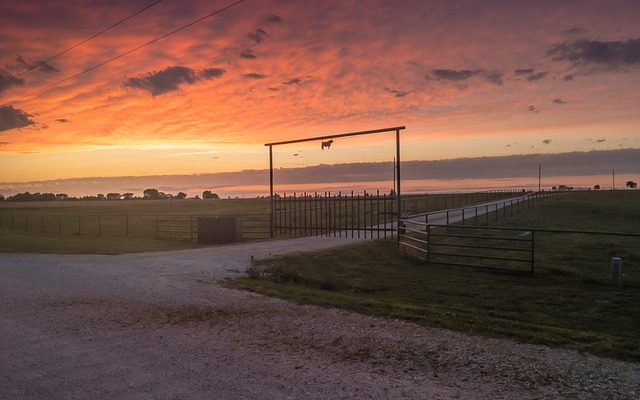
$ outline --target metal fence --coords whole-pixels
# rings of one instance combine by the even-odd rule
[[[310,193],[275,195],[273,203],[273,236],[295,237],[300,236],[326,236],[379,239],[395,237],[397,228],[397,198],[393,193],[365,192],[360,194],[338,192]],[[521,191],[498,190],[487,192],[481,192],[411,196],[402,199],[404,214],[416,215],[417,210],[440,210],[444,207],[457,205],[464,206],[508,197],[512,198],[518,194],[526,194]],[[441,211],[455,213],[462,209],[450,209],[450,211]],[[429,211],[432,215],[440,211]]]
[[[32,215],[28,214],[0,212],[0,228],[11,229],[26,232],[57,235],[82,236],[92,236],[120,238],[197,241],[197,223],[198,217],[204,217],[212,215],[152,215],[138,214],[116,215],[70,215],[66,214],[52,215]],[[268,239],[270,235],[270,214],[244,214],[238,216],[242,232],[242,240],[248,240]]]
[[[275,196],[273,204],[274,208],[274,236],[296,237],[301,236],[326,236],[360,238],[377,238],[381,239],[394,237],[396,233],[396,216],[397,198],[392,194],[382,194],[378,191],[374,194],[365,192],[361,194],[329,193],[331,192],[307,194]]]
[[[455,222],[449,214],[450,224],[430,222],[414,218],[402,218],[399,239],[400,248],[403,253],[429,263],[545,274],[596,283],[612,283],[611,259],[616,256],[623,260],[624,286],[640,287],[640,233],[567,230],[545,229],[525,227],[498,227],[490,224],[517,211],[518,204],[522,207],[535,205],[526,200],[511,205],[509,200],[504,207],[500,207],[488,212],[478,207],[480,214],[464,220],[457,214]],[[447,218],[440,215],[440,220]]]

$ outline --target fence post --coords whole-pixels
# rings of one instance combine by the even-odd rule
[[[531,232],[531,260],[530,271],[531,275],[533,275],[535,270],[535,232],[533,229]]]
[[[430,259],[431,241],[431,225],[427,225],[427,263],[430,263]]]
[[[446,210],[446,224],[449,225],[449,210]]]

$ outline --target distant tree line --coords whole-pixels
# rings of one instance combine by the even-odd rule
[[[187,198],[187,194],[183,192],[178,192],[177,194],[165,193],[154,188],[150,188],[143,191],[143,197],[136,196],[132,193],[123,193],[111,192],[106,194],[100,194],[77,197],[70,196],[65,193],[42,193],[38,192],[34,193],[27,192],[21,193],[6,197],[0,194],[0,201],[26,202],[33,201],[92,201],[115,200],[172,200],[170,199],[182,200]],[[219,195],[208,190],[203,192],[202,199],[220,199]],[[195,195],[192,199],[200,199],[200,196]]]

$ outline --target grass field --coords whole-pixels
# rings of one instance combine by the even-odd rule
[[[143,200],[63,201],[35,202],[0,202],[0,213],[8,213],[38,215],[129,215],[176,215],[211,214],[226,215],[240,213],[269,213],[269,199],[236,199],[202,200],[189,199],[181,200]]]
[[[192,248],[198,246],[188,239],[195,228],[189,215],[223,215],[264,214],[269,212],[268,199],[222,199],[218,200],[145,200],[123,201],[65,201],[43,202],[0,202],[0,252],[26,252],[49,253],[106,253],[110,254],[134,252],[170,250]],[[154,240],[160,237],[166,240]]]
[[[508,337],[527,342],[561,346],[617,358],[640,361],[640,340],[637,335],[640,324],[640,286],[614,288],[607,284],[578,279],[574,275],[544,271],[532,276],[440,265],[427,265],[398,255],[394,242],[370,242],[347,248],[273,259],[253,268],[248,277],[228,282],[230,286],[254,291],[303,303],[340,307],[365,313],[409,320],[421,324],[493,336]],[[570,194],[524,211],[505,223],[512,226],[531,224],[540,227],[634,231],[640,218],[640,192],[616,192],[612,193],[582,193]],[[606,262],[602,267],[608,273]]]

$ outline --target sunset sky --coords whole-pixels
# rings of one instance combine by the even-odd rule
[[[81,177],[208,173],[267,168],[265,142],[406,124],[403,136],[403,159],[414,160],[632,148],[640,148],[640,2],[635,0],[597,1],[269,1],[247,0],[209,19],[90,72],[38,92],[34,92],[145,43],[233,2],[164,0],[126,22],[55,59],[28,72],[20,72],[68,48],[155,1],[151,0],[93,1],[1,1],[0,5],[0,183]],[[306,166],[323,163],[390,160],[393,156],[391,137],[382,135],[376,138],[339,140],[330,151],[321,151],[319,143],[277,149],[278,166]]]

